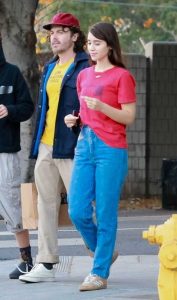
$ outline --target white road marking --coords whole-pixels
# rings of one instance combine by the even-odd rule
[[[117,231],[123,231],[138,230],[146,230],[149,228],[145,227],[147,228],[143,227],[130,227],[126,228],[118,228]],[[0,234],[0,236],[14,236],[14,234],[10,232],[5,231],[1,231]],[[59,230],[59,232],[77,232],[77,230]],[[37,231],[30,231],[30,234],[35,235],[36,235],[37,238]],[[65,240],[67,239],[62,239]]]
[[[58,239],[58,245],[61,246],[77,246],[84,245],[84,243],[82,239],[83,238],[66,238],[64,239]],[[13,248],[17,247],[17,244],[15,240],[2,240],[4,241],[0,241],[0,248]],[[33,246],[37,247],[37,238],[36,240],[32,239],[30,241],[31,246]]]

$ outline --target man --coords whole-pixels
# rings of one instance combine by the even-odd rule
[[[38,254],[36,260],[37,264],[33,270],[25,275],[21,275],[19,279],[26,282],[33,282],[50,281],[54,279],[55,274],[53,266],[59,262],[57,237],[58,229],[58,213],[60,205],[60,194],[64,185],[67,191],[69,186],[74,154],[74,150],[80,129],[79,126],[72,130],[68,129],[64,123],[64,119],[65,115],[70,114],[74,111],[79,112],[79,102],[76,89],[76,80],[78,74],[83,68],[88,67],[88,57],[84,50],[86,39],[80,28],[79,20],[70,13],[59,13],[54,16],[49,24],[43,26],[50,34],[50,41],[52,50],[55,56],[53,60],[46,65],[43,72],[39,98],[38,111],[36,126],[32,148],[31,157],[33,158],[37,157],[35,169],[35,180],[38,192]]]
[[[10,279],[18,279],[20,275],[27,271],[30,271],[32,267],[31,249],[29,239],[29,234],[27,230],[23,230],[22,226],[21,213],[20,188],[21,177],[20,174],[20,159],[18,153],[20,150],[20,123],[30,118],[34,110],[34,106],[25,81],[19,69],[14,65],[8,63],[5,59],[2,47],[1,34],[0,36],[0,214],[3,218],[5,220],[7,229],[14,233],[20,250],[22,261],[13,272],[9,274]]]

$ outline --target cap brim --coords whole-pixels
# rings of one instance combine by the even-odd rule
[[[52,23],[48,24],[47,24],[42,27],[47,30],[51,30],[52,26],[59,26],[68,27],[72,27],[81,28],[78,26],[67,24],[59,24],[61,23],[55,24],[50,24]]]
[[[47,30],[51,30],[51,28],[52,24],[47,24],[42,27]]]
[[[57,23],[58,24],[53,24],[49,23],[51,24],[47,24],[42,27],[47,30],[51,30],[52,26],[58,26],[69,27],[73,27],[73,25],[69,25]]]

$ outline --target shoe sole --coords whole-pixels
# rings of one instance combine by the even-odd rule
[[[104,285],[100,287],[94,286],[95,287],[91,286],[93,287],[87,286],[81,286],[79,289],[79,291],[83,292],[86,291],[93,291],[97,290],[106,289],[107,287],[107,285]]]
[[[47,282],[51,282],[55,281],[55,278],[37,278],[35,281],[34,277],[32,280],[32,278],[28,278],[22,279],[24,278],[19,278],[20,281],[27,283],[34,283]]]
[[[18,279],[19,279],[20,274],[18,277],[13,276],[9,276],[9,279],[14,279],[12,280]]]

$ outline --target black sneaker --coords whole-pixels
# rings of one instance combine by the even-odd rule
[[[19,279],[19,276],[24,274],[30,272],[31,268],[32,270],[33,265],[28,263],[28,262],[23,261],[9,274],[9,278],[12,279]]]

